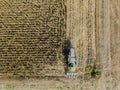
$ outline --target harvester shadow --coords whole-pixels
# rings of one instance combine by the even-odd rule
[[[69,39],[67,39],[64,44],[63,55],[64,55],[64,59],[65,69],[64,67],[65,71],[65,75],[67,72],[68,60],[68,56],[70,51],[71,43]]]

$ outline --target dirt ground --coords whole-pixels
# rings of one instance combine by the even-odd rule
[[[59,78],[61,79],[53,80],[40,80],[36,79],[32,80],[33,79],[29,80],[25,79],[27,80],[4,80],[2,81],[1,79],[0,84],[0,90],[79,90],[78,87],[78,85],[76,81],[74,80],[67,79],[63,78],[65,79]],[[74,81],[76,83],[70,83]]]

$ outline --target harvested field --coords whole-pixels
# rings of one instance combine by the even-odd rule
[[[79,64],[78,69],[79,67],[79,76],[80,74],[82,80],[80,86],[83,88],[79,90],[119,90],[120,88],[120,78],[119,80],[120,75],[119,73],[120,69],[120,65],[119,61],[120,61],[119,57],[120,49],[120,37],[119,39],[120,33],[120,26],[119,28],[120,21],[119,23],[120,13],[119,11],[120,7],[120,2],[117,0],[69,0],[67,1],[68,5],[68,9],[67,16],[69,18],[67,22],[67,37],[70,38],[73,45],[76,49],[77,53],[77,56]],[[87,67],[92,67],[92,64],[94,66],[95,64],[95,68],[89,68]],[[94,76],[94,79],[89,79]],[[100,78],[98,75],[98,73],[99,72]],[[91,72],[91,73],[88,72],[92,71]]]

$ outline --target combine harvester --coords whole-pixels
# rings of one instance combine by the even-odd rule
[[[77,64],[76,60],[77,62],[76,58],[75,49],[72,47],[70,47],[70,49],[68,57],[67,70],[67,77],[70,78],[76,78],[77,76]]]

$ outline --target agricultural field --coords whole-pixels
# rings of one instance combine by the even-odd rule
[[[120,15],[119,9],[120,1],[116,0],[68,0],[67,5],[68,3],[68,9],[67,15],[68,19],[67,24],[67,37],[70,38],[73,45],[76,49],[79,66],[78,67],[80,78],[78,79],[82,78],[80,86],[83,88],[79,90],[119,90],[120,88],[120,72],[120,61],[119,57],[120,49],[120,23],[119,21]]]
[[[0,28],[1,29],[0,36],[0,50],[1,48],[0,55],[0,74],[4,76],[4,74],[9,76],[32,77],[43,76],[41,77],[48,76],[63,76],[64,74],[64,58],[62,54],[64,45],[65,37],[65,9],[64,2],[62,1],[55,1],[57,0],[52,1],[48,0],[49,1],[44,1],[40,0],[40,1],[35,0],[35,1],[30,0],[30,1],[21,0],[17,0],[11,1],[4,0],[0,2],[0,16],[1,14],[0,21],[1,19]]]
[[[61,90],[120,90],[120,29],[120,0],[0,0],[0,90]],[[77,69],[78,77],[70,79],[66,77],[65,73],[65,69],[67,65],[66,52],[67,40],[74,47],[76,51],[77,61]]]

